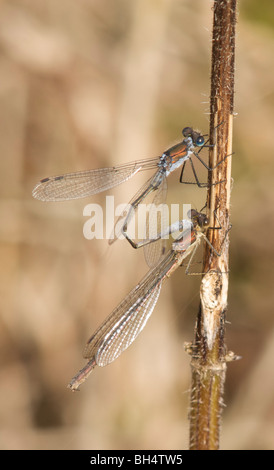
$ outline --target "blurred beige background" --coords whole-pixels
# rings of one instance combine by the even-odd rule
[[[208,129],[212,2],[203,0],[136,0],[132,2],[124,0],[2,0],[0,7],[0,140],[1,157],[0,246],[1,251],[0,280],[1,292],[0,449],[188,449],[189,359],[183,349],[184,341],[191,341],[199,302],[199,279],[178,270],[164,286],[155,310],[145,329],[133,346],[109,367],[96,369],[79,393],[71,393],[65,386],[83,364],[82,349],[91,333],[147,271],[142,252],[136,252],[123,240],[109,248],[106,240],[86,241],[83,236],[83,207],[90,202],[105,205],[105,195],[64,203],[42,203],[32,198],[31,191],[37,180],[50,175],[117,164],[158,155],[181,138],[181,129],[189,124],[206,133]],[[228,366],[221,446],[227,449],[274,449],[274,377],[273,212],[274,28],[274,6],[272,1],[241,0],[237,34],[236,78],[233,173],[230,292],[227,319],[227,346],[243,359]],[[177,184],[179,173],[169,180],[169,201],[191,202],[199,209],[204,203],[205,191]],[[114,194],[117,203],[127,202],[149,175],[143,174],[106,194]]]

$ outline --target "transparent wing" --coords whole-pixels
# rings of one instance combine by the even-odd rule
[[[167,180],[165,177],[162,182],[157,191],[146,219],[146,233],[144,238],[148,238],[152,240],[152,242],[144,246],[144,254],[147,264],[151,267],[155,266],[164,255],[166,250],[167,240],[161,237],[157,239],[160,233],[164,232],[168,225],[168,217],[167,208],[165,204],[167,192]]]
[[[34,188],[32,193],[34,198],[44,201],[62,201],[80,198],[93,195],[114,187],[124,182],[141,170],[149,169],[157,167],[159,161],[159,157],[147,160],[142,160],[114,167],[90,170],[45,178],[40,181]]]
[[[188,231],[185,235],[180,236],[173,245],[173,248],[159,264],[148,273],[144,278],[113,311],[109,316],[89,340],[84,351],[84,357],[89,359],[88,363],[74,376],[68,386],[72,390],[77,390],[81,384],[85,381],[96,365],[104,366],[115,360],[123,351],[127,349],[137,337],[144,327],[153,310],[158,299],[162,283],[167,278],[180,266],[184,258],[192,252],[191,259],[196,250],[198,240],[194,231],[189,234]],[[185,236],[188,237],[190,244],[186,243]]]
[[[96,363],[100,366],[104,366],[112,362],[119,357],[121,353],[127,349],[132,344],[143,329],[153,311],[159,296],[161,287],[161,283],[160,282],[146,298],[146,300],[125,317],[121,320],[109,334],[109,335],[98,349],[96,356]]]
[[[125,298],[114,310],[89,340],[84,351],[84,358],[94,358],[97,365],[104,366],[115,360],[137,337],[144,327],[154,308],[160,292],[162,282],[169,271],[173,268],[177,261],[176,252],[170,251],[163,261],[148,273],[144,278]]]

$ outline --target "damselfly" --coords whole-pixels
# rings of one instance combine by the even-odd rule
[[[164,258],[159,262],[157,266],[150,270],[140,282],[122,301],[113,311],[91,337],[88,341],[84,351],[84,355],[89,361],[84,368],[80,370],[76,376],[72,379],[68,387],[75,391],[84,382],[96,365],[102,367],[112,362],[120,356],[120,354],[128,348],[141,332],[152,313],[158,299],[163,281],[169,277],[182,263],[187,256],[191,255],[187,267],[187,272],[189,267],[202,238],[204,238],[214,251],[214,249],[206,237],[205,232],[209,225],[209,220],[207,216],[192,209],[191,212],[191,221],[181,221],[181,225],[187,226],[184,230],[172,245],[172,248]]]
[[[194,168],[191,156],[193,153],[197,158],[208,170],[212,170],[217,167],[211,168],[202,160],[199,154],[201,148],[206,144],[203,135],[189,127],[185,127],[182,132],[184,139],[164,152],[161,156],[150,159],[137,161],[108,168],[96,169],[44,178],[35,186],[32,193],[34,198],[44,201],[63,201],[90,196],[104,191],[114,187],[126,181],[134,175],[143,170],[157,169],[156,173],[151,177],[132,199],[130,203],[131,208],[122,225],[122,229],[126,230],[127,225],[137,207],[145,198],[150,193],[156,191],[161,194],[157,201],[157,205],[165,201],[166,189],[166,177],[188,160],[190,160],[193,172]],[[199,152],[195,152],[195,147],[200,147]]]

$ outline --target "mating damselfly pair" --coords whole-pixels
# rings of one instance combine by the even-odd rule
[[[90,338],[84,352],[84,357],[90,359],[88,363],[72,380],[68,386],[75,391],[87,377],[96,365],[104,366],[115,360],[137,337],[144,327],[154,308],[159,296],[162,282],[172,274],[182,263],[185,258],[190,256],[188,267],[202,238],[210,244],[205,235],[209,222],[206,215],[193,210],[189,214],[190,219],[184,220],[174,224],[167,229],[170,234],[174,231],[183,230],[172,246],[171,250],[164,256],[164,250],[160,247],[157,258],[153,257],[153,261],[147,256],[148,264],[153,267],[142,280],[113,311],[110,315]],[[120,217],[120,231],[131,244],[136,248],[140,246],[150,246],[163,238],[163,234],[155,232],[154,238],[137,243],[130,239],[127,233],[128,225],[142,201],[151,193],[156,192],[153,202],[155,206],[161,204],[165,201],[167,186],[166,178],[175,170],[181,168],[180,182],[182,182],[185,165],[189,160],[198,187],[206,186],[199,182],[192,158],[194,156],[210,171],[214,170],[220,163],[213,168],[209,167],[202,159],[199,154],[201,149],[206,146],[204,136],[187,126],[182,132],[184,139],[166,151],[159,157],[146,160],[141,160],[113,167],[66,174],[42,179],[35,187],[32,195],[37,199],[44,201],[62,201],[90,196],[114,187],[126,181],[140,171],[156,169],[155,173],[135,195],[130,202],[127,214]]]

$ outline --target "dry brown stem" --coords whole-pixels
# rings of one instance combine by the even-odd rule
[[[228,232],[230,224],[229,218],[230,206],[231,180],[232,131],[233,113],[235,40],[236,10],[237,0],[215,0],[213,10],[212,64],[211,77],[210,119],[210,141],[212,145],[209,157],[209,166],[212,167],[224,160],[214,171],[209,171],[207,205],[210,215],[211,227],[222,227],[215,230],[209,229],[207,236],[214,249],[205,244],[203,271],[205,274],[202,279],[200,293],[201,301],[197,319],[194,344],[187,348],[191,355],[192,377],[190,419],[190,449],[219,449],[220,423],[223,401],[223,393],[226,370],[226,362],[234,358],[233,354],[226,354],[225,337],[225,317],[227,306],[229,259],[228,258],[229,236]]]

